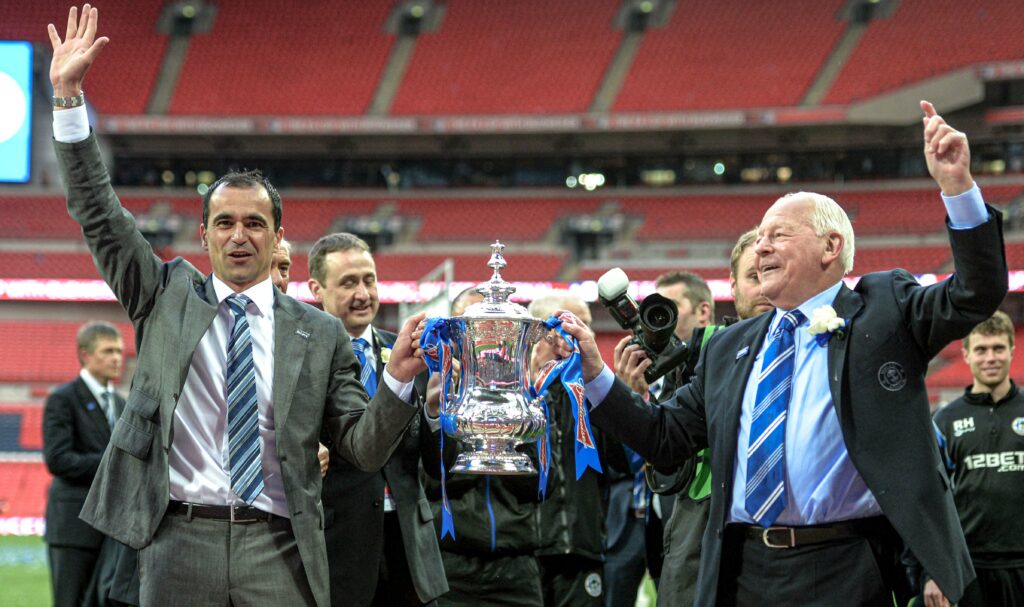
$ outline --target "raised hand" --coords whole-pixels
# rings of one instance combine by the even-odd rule
[[[966,135],[950,127],[941,116],[937,114],[933,105],[927,101],[921,101],[920,105],[925,115],[923,119],[924,129],[924,152],[929,172],[946,196],[952,196],[965,192],[973,186],[973,179],[970,172],[970,151]]]
[[[106,37],[96,38],[98,19],[98,10],[85,3],[79,17],[76,7],[72,7],[69,12],[65,39],[61,40],[55,26],[50,23],[47,28],[53,51],[53,56],[50,69],[50,77],[55,96],[74,96],[80,93],[85,75],[102,49],[110,40]]]
[[[420,324],[426,317],[426,313],[420,313],[408,319],[403,325],[393,346],[390,358],[385,369],[397,380],[401,382],[411,381],[420,373],[426,370],[426,363],[423,358],[419,345],[419,337],[422,331]]]

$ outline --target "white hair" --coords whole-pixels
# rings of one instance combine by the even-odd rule
[[[835,201],[827,196],[811,192],[795,192],[783,196],[780,200],[795,198],[802,198],[810,200],[814,204],[808,221],[817,236],[823,237],[832,232],[837,232],[843,237],[844,243],[839,259],[845,275],[852,271],[854,264],[855,243],[853,227],[845,210]]]

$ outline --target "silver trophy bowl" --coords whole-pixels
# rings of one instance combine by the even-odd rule
[[[528,456],[516,450],[518,445],[534,440],[543,434],[547,423],[538,399],[529,399],[529,355],[531,346],[541,339],[546,331],[542,321],[531,317],[524,307],[507,300],[515,288],[501,278],[499,270],[507,265],[502,255],[503,244],[495,242],[488,265],[494,270],[491,280],[477,289],[486,299],[469,307],[462,317],[448,319],[454,354],[461,366],[459,388],[446,407],[445,433],[464,444],[451,472],[479,474],[518,475],[537,474]]]

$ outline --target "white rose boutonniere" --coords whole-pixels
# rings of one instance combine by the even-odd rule
[[[391,353],[391,348],[383,347],[381,349],[380,356],[382,364],[387,364],[389,361]]]
[[[814,336],[819,346],[825,346],[833,335],[837,336],[841,339],[844,334],[843,330],[848,322],[844,319],[839,317],[834,309],[829,304],[818,308],[813,311],[808,330],[809,335]]]

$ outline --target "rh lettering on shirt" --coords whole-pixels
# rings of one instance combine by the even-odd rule
[[[959,419],[953,421],[954,436],[959,437],[966,433],[975,431],[975,425],[973,417]]]

